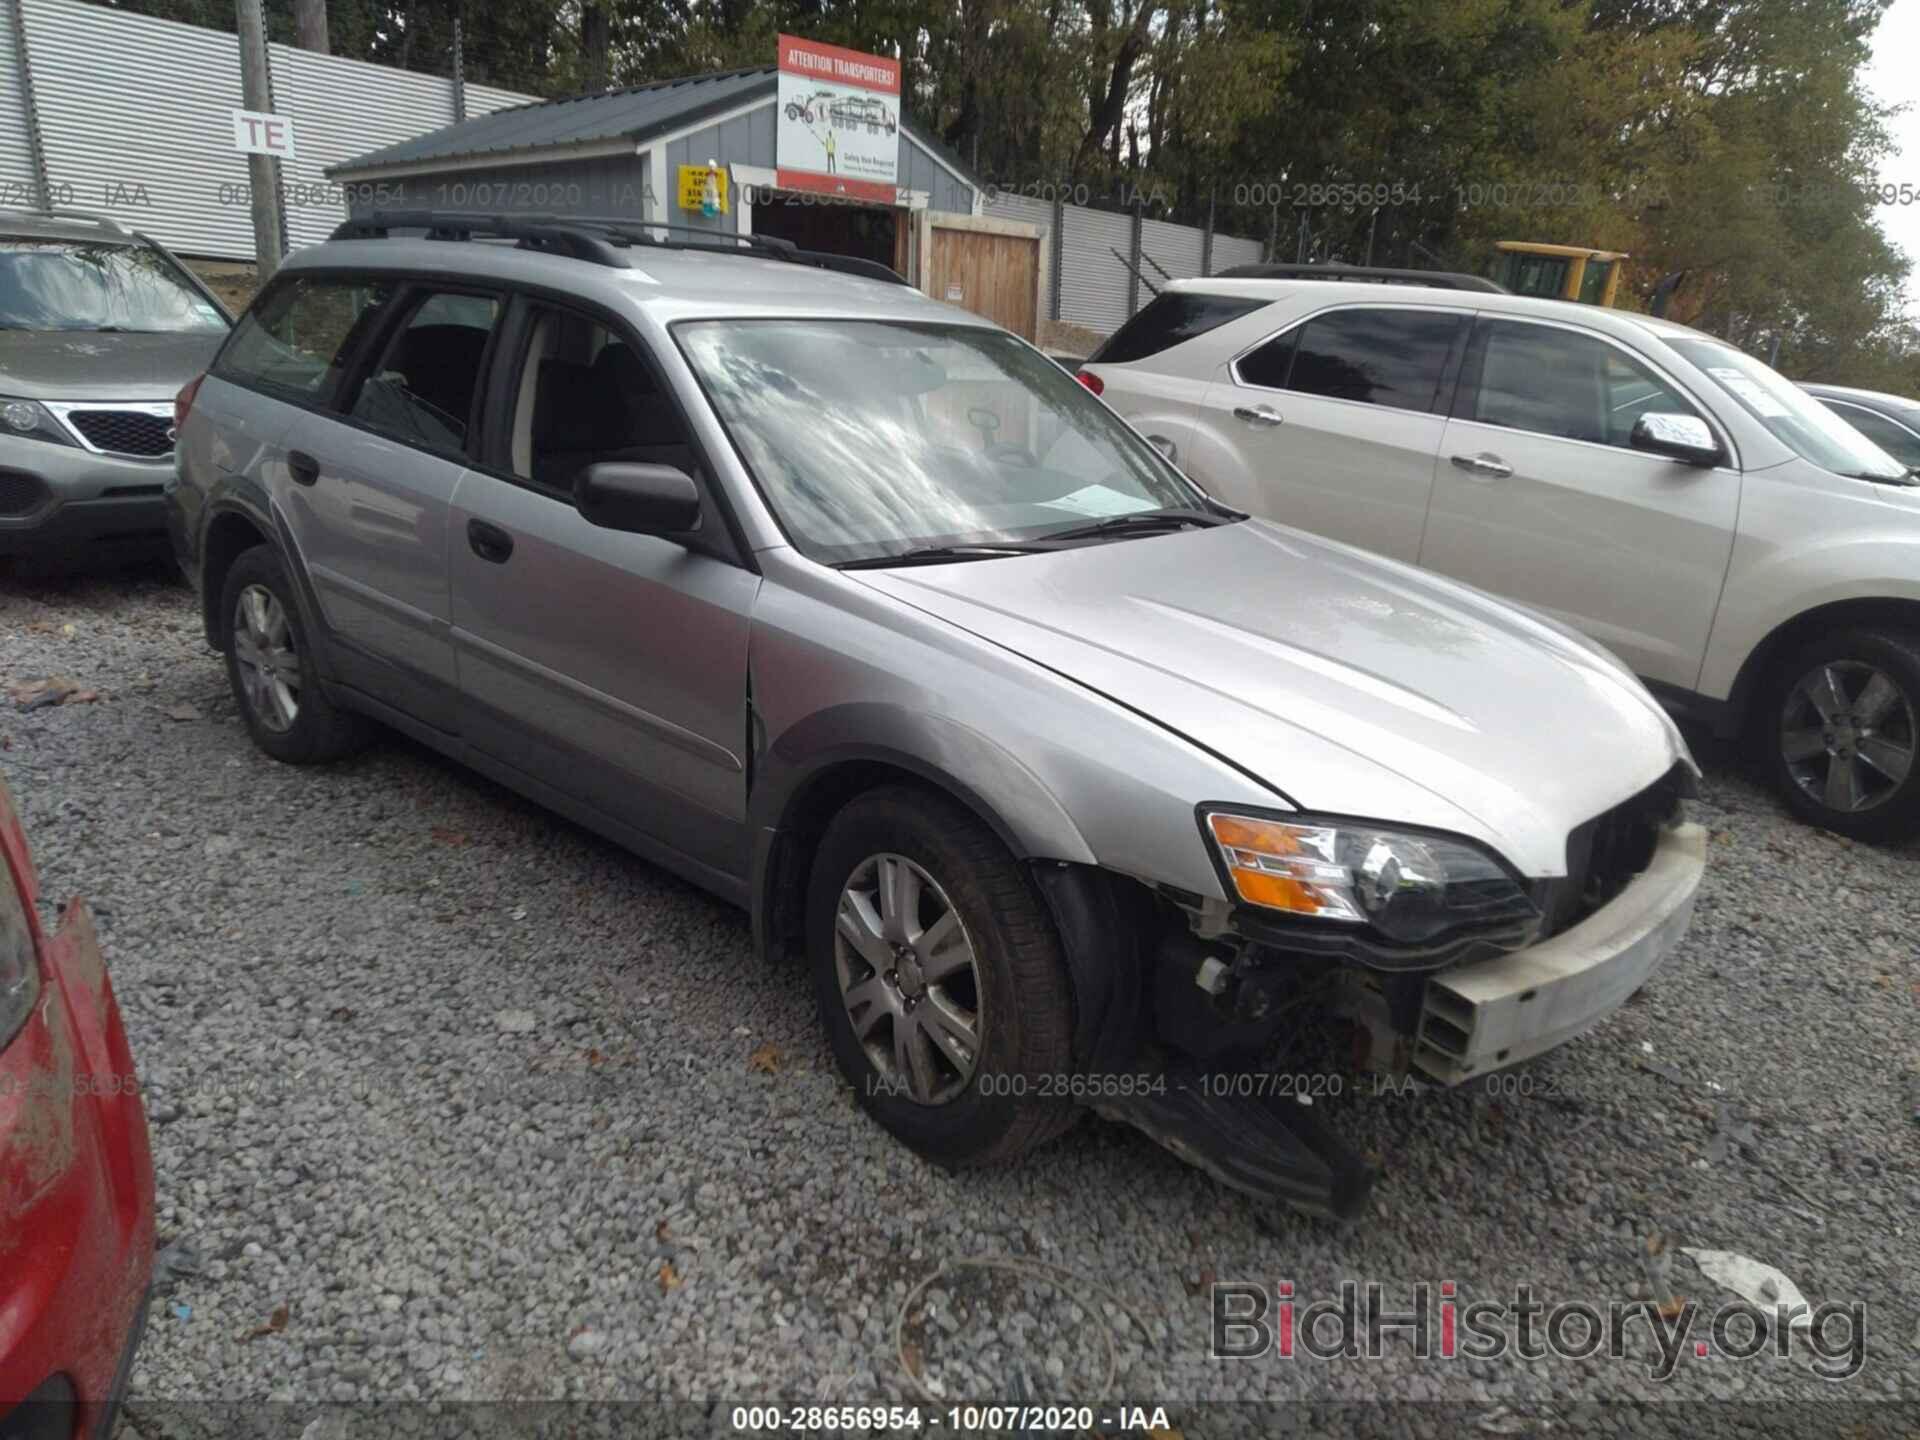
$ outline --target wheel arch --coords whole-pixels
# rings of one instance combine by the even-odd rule
[[[1743,732],[1753,720],[1754,708],[1771,674],[1785,657],[1824,632],[1847,628],[1885,628],[1920,633],[1920,600],[1892,597],[1862,597],[1833,602],[1804,611],[1774,627],[1751,652],[1737,674],[1729,699],[1726,731],[1730,734]]]
[[[227,504],[211,515],[204,530],[200,551],[201,596],[204,628],[208,644],[217,649],[225,643],[225,622],[220,603],[229,571],[239,555],[257,545],[274,543],[271,527],[263,526],[260,518],[249,509],[236,504]]]
[[[1159,929],[1150,892],[1138,882],[1113,874],[1091,862],[1035,854],[970,785],[913,757],[876,751],[840,756],[814,769],[787,797],[778,826],[758,831],[753,888],[753,924],[757,949],[766,960],[795,960],[804,954],[803,927],[807,887],[815,845],[836,813],[864,793],[894,785],[916,788],[955,803],[990,828],[1027,871],[1037,898],[1053,921],[1068,969],[1074,1013],[1074,1055],[1077,1063],[1119,1071],[1134,1061],[1144,1040],[1148,1023],[1143,979]]]
[[[859,794],[894,783],[915,786],[953,801],[989,828],[1017,860],[1053,859],[1091,863],[1084,840],[1048,796],[1057,826],[1036,826],[1032,795],[1025,796],[1023,824],[1014,824],[983,787],[913,752],[880,742],[837,746],[813,757],[803,768],[771,767],[786,772],[783,777],[763,776],[757,786],[750,895],[756,948],[768,959],[797,954],[807,877],[815,843],[835,814]],[[1004,803],[1008,772],[995,776]]]

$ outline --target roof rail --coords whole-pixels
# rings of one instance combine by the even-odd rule
[[[612,268],[629,268],[627,259],[603,237],[553,217],[528,217],[419,210],[378,210],[360,218],[348,220],[334,230],[332,240],[387,238],[395,230],[423,230],[427,239],[461,241],[479,236],[515,239],[525,248],[560,253]]]
[[[901,275],[877,261],[799,249],[791,240],[765,235],[731,235],[684,225],[619,218],[536,214],[517,216],[422,210],[377,210],[339,225],[330,238],[337,240],[387,238],[394,230],[420,230],[435,240],[465,240],[477,237],[517,239],[522,247],[564,254],[611,268],[631,268],[622,250],[639,245],[727,254],[757,254],[892,283],[909,284]]]
[[[1350,265],[1331,261],[1311,264],[1274,263],[1235,266],[1218,272],[1209,279],[1298,279],[1363,283],[1423,285],[1427,287],[1504,294],[1510,292],[1503,286],[1487,278],[1458,272]]]
[[[90,224],[116,235],[131,234],[112,217],[101,213],[75,209],[55,209],[39,210],[14,207],[0,208],[0,216],[42,221],[56,220],[79,224]]]

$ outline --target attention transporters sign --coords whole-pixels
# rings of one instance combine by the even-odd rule
[[[776,183],[781,189],[810,191],[891,205],[896,204],[901,82],[899,61],[782,34],[778,41],[779,100],[776,121]]]

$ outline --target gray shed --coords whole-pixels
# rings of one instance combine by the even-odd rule
[[[326,171],[343,188],[351,215],[398,208],[501,214],[548,214],[628,218],[733,233],[773,234],[810,248],[878,260],[893,267],[929,293],[964,305],[1032,338],[1036,317],[1044,313],[1043,236],[1039,228],[984,218],[982,186],[954,155],[905,124],[900,125],[898,179],[894,205],[874,204],[783,192],[776,183],[777,70],[769,66],[656,82],[603,93],[496,110],[360,156]],[[727,212],[711,217],[679,205],[680,166],[720,165],[730,178]]]

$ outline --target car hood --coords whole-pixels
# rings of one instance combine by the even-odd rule
[[[0,396],[57,401],[82,400],[170,400],[181,387],[205,370],[225,336],[221,333],[107,333],[88,331],[0,331]]]
[[[1467,834],[1493,846],[1525,874],[1564,875],[1568,831],[1653,784],[1689,755],[1676,727],[1637,680],[1608,652],[1543,619],[1431,574],[1262,520],[1009,558],[853,573],[868,585],[1019,654],[1152,719],[1254,776],[1303,810],[1358,816]]]

